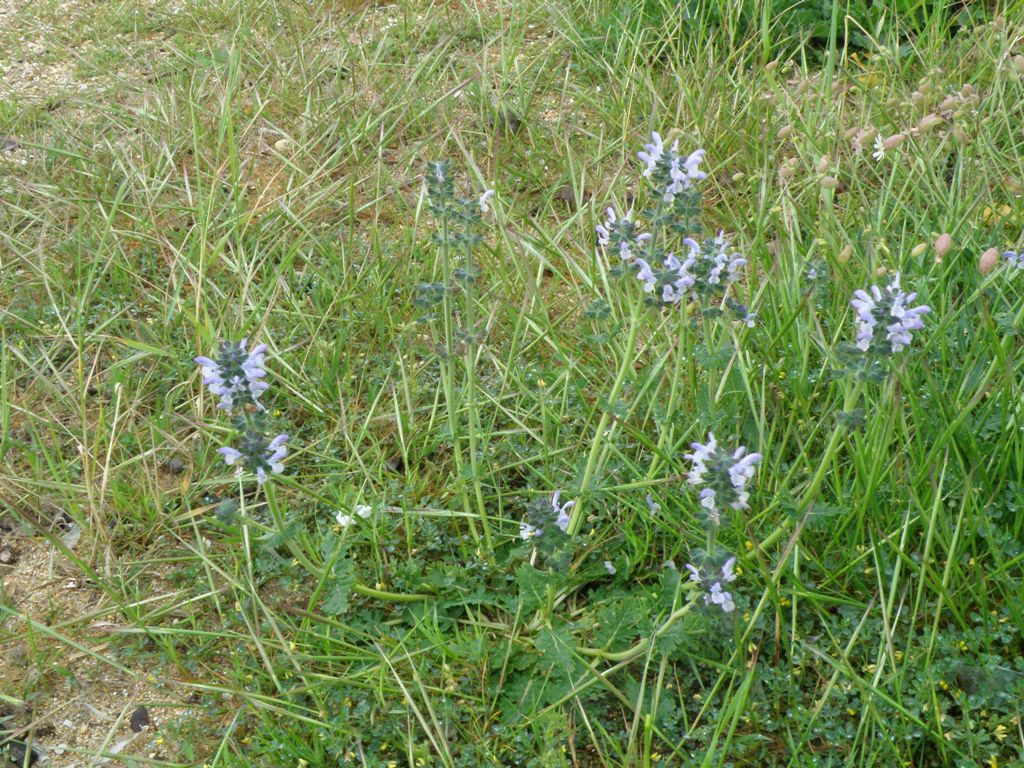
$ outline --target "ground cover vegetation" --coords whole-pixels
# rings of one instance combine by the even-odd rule
[[[4,46],[59,82],[24,85],[6,71],[0,112],[0,744],[11,765],[324,766],[1009,766],[1022,764],[1024,514],[1024,11],[1017,2],[772,3],[572,0],[354,6],[218,0],[190,3],[33,4],[5,17]]]

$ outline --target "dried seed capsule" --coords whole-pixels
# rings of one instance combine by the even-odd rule
[[[829,155],[825,153],[820,159],[817,165],[817,171],[819,174],[823,174],[827,171],[831,164],[831,159]]]
[[[934,247],[935,247],[936,257],[940,259],[944,257],[952,248],[952,237],[947,233],[943,233],[936,239]]]
[[[837,189],[840,185],[840,180],[833,176],[824,176],[819,182],[821,187],[825,189]]]
[[[777,138],[781,140],[785,140],[789,138],[792,134],[794,129],[792,125],[786,125],[779,129],[777,134]]]
[[[848,244],[841,250],[837,257],[837,262],[840,264],[846,264],[850,259],[852,255],[853,251],[852,246]]]
[[[929,245],[925,242],[921,242],[914,247],[911,252],[911,257],[915,258],[920,257],[927,249]]]

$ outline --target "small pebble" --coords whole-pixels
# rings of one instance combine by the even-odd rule
[[[141,732],[144,728],[151,726],[151,721],[147,710],[145,706],[139,706],[132,714],[130,718],[130,726],[133,732],[137,733]]]
[[[187,468],[187,463],[181,458],[177,456],[172,456],[164,463],[164,468],[168,473],[176,475],[183,473]]]

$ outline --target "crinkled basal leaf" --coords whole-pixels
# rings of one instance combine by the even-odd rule
[[[563,575],[539,570],[524,562],[518,570],[516,576],[516,581],[519,588],[519,598],[520,608],[524,613],[535,610],[541,606],[546,599],[548,584],[552,584],[556,590],[564,583],[565,579]]]
[[[567,626],[563,625],[555,628],[543,628],[537,634],[534,640],[535,646],[550,667],[553,673],[567,679],[572,679],[576,669],[575,643]]]
[[[597,627],[594,634],[594,643],[596,647],[616,651],[623,650],[634,642],[642,632],[641,627],[644,616],[639,602],[628,595],[624,595],[601,607],[597,613]]]
[[[334,616],[342,615],[348,610],[351,591],[355,583],[354,567],[351,559],[346,558],[335,561],[328,579],[322,607],[325,613]]]

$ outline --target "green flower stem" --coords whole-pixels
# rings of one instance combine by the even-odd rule
[[[466,265],[468,276],[465,289],[465,316],[467,339],[465,346],[464,361],[466,380],[466,393],[468,420],[469,460],[476,506],[483,530],[485,556],[493,562],[493,551],[491,528],[485,502],[478,464],[479,428],[475,394],[476,344],[473,317],[473,269],[471,248],[466,248]]]
[[[763,551],[771,547],[783,536],[790,526],[806,512],[815,499],[837,453],[846,429],[843,424],[837,424],[832,433],[821,461],[815,474],[811,480],[796,508],[793,516],[785,520],[768,536],[757,545]],[[849,411],[858,401],[863,390],[863,382],[857,381],[853,387],[847,389],[844,399],[843,412]]]
[[[612,416],[606,408],[602,414],[595,432],[586,464],[576,505],[573,509],[567,531],[570,536],[576,535],[583,521],[589,485],[602,462],[599,461],[605,433],[608,429]],[[632,364],[638,336],[642,306],[642,301],[634,301],[631,309],[629,334],[617,374],[608,398],[609,405],[614,404],[620,393]]]
[[[451,257],[449,243],[449,224],[447,210],[441,218],[442,250],[441,256],[443,280],[445,287],[442,300],[442,310],[444,330],[445,358],[441,363],[442,375],[442,383],[447,409],[448,422],[459,489],[463,508],[467,516],[472,537],[479,547],[481,538],[474,519],[471,501],[465,480],[464,463],[459,435],[458,408],[455,383],[454,350],[454,333],[449,292],[452,282]]]
[[[674,435],[673,424],[670,419],[677,407],[680,383],[683,379],[682,368],[684,361],[693,355],[684,355],[682,351],[682,343],[676,345],[674,371],[671,379],[668,405],[665,412],[668,418],[665,428],[660,432],[654,453],[647,474],[647,480],[653,480],[661,464],[663,454],[666,444],[670,443]],[[689,315],[688,304],[683,303],[682,310],[682,325],[683,333],[686,334]]]
[[[613,652],[581,646],[576,649],[580,655],[600,658],[613,662],[628,663],[644,655],[652,648],[654,643],[668,632],[677,621],[689,613],[696,603],[695,597],[681,607],[672,612],[663,624],[648,637],[639,641],[630,648],[617,652]]]

